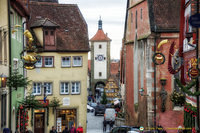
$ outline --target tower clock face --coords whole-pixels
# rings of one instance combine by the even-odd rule
[[[98,61],[103,61],[104,57],[103,55],[98,55],[97,57]]]

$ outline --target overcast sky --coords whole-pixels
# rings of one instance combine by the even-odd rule
[[[104,33],[108,33],[108,38],[112,39],[111,44],[111,58],[114,59],[119,59],[120,57],[120,50],[122,45],[122,41],[124,30],[125,13],[126,5],[126,0],[59,0],[59,3],[72,4],[77,4],[86,21],[88,25],[89,39],[91,39],[96,33],[98,29],[98,22],[100,15],[103,23],[103,29]]]

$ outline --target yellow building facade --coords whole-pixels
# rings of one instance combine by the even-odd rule
[[[29,91],[36,95],[36,99],[40,100],[44,103],[44,89],[46,88],[47,97],[46,100],[46,104],[51,103],[52,99],[55,97],[60,100],[60,106],[55,109],[51,107],[49,109],[45,108],[37,109],[33,109],[33,113],[29,109],[29,127],[32,131],[37,132],[42,131],[46,133],[50,131],[52,126],[56,127],[58,132],[61,132],[67,125],[69,127],[73,124],[76,128],[81,125],[86,133],[86,120],[87,114],[86,110],[87,102],[87,83],[88,61],[88,53],[86,52],[45,52],[40,54],[42,60],[42,64],[46,62],[46,57],[53,57],[53,66],[51,67],[38,67],[33,70],[29,70],[27,73],[27,77],[32,81],[30,88],[29,86]],[[81,65],[77,66],[74,65],[76,57],[80,57]],[[67,65],[63,65],[63,57],[69,57]],[[35,65],[40,66],[40,63]],[[38,129],[42,127],[44,129]]]
[[[0,0],[0,89],[0,123],[1,127],[0,128],[0,132],[3,131],[3,128],[8,127],[9,114],[8,113],[8,106],[9,98],[7,94],[8,92],[8,87],[6,87],[5,82],[5,76],[8,77],[9,75],[9,65],[8,58],[9,54],[8,47],[8,11],[7,0]]]

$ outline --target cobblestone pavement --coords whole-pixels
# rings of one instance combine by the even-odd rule
[[[104,119],[103,115],[100,115],[94,116],[94,113],[87,113],[87,133],[103,133],[103,119]],[[107,129],[106,133],[109,133],[109,125],[107,125]]]

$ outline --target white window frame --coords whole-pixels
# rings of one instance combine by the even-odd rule
[[[82,56],[73,56],[73,66],[82,66]],[[77,59],[80,58],[80,61]]]
[[[54,58],[52,57],[51,57],[47,56],[49,57],[44,57],[44,67],[53,67],[54,62]],[[51,58],[52,60],[51,64],[48,64],[46,66],[46,59],[50,58],[49,59]],[[49,61],[47,62],[49,63]]]
[[[71,57],[69,56],[64,56],[66,57],[61,57],[61,66],[64,67],[70,67],[71,65]],[[65,60],[64,61],[64,59],[65,59]],[[70,60],[67,60],[68,59]]]
[[[60,83],[60,94],[69,94],[69,90],[70,90],[70,83],[69,82],[62,82]],[[63,90],[64,92],[61,91]],[[66,85],[66,84],[68,84]],[[62,89],[63,88],[63,89]],[[67,89],[68,89],[68,90]],[[66,91],[67,90],[67,91]]]
[[[80,90],[81,90],[81,82],[78,81],[71,82],[71,94],[80,94]],[[73,89],[73,87],[75,88]],[[74,90],[74,91],[73,91]]]
[[[46,93],[44,94],[49,95],[53,94],[52,93],[52,82],[44,82],[43,85],[43,93],[46,87]],[[48,92],[49,91],[51,92]]]
[[[35,65],[35,67],[42,67],[42,57],[39,58],[41,59],[37,61]],[[40,62],[39,63],[39,61],[40,61]]]
[[[41,95],[41,92],[42,88],[41,90],[42,86],[42,83],[40,82],[35,82],[33,83],[33,87],[32,94],[35,95]],[[36,91],[37,92],[34,92],[34,88]],[[36,87],[36,88],[35,89],[35,87]]]

